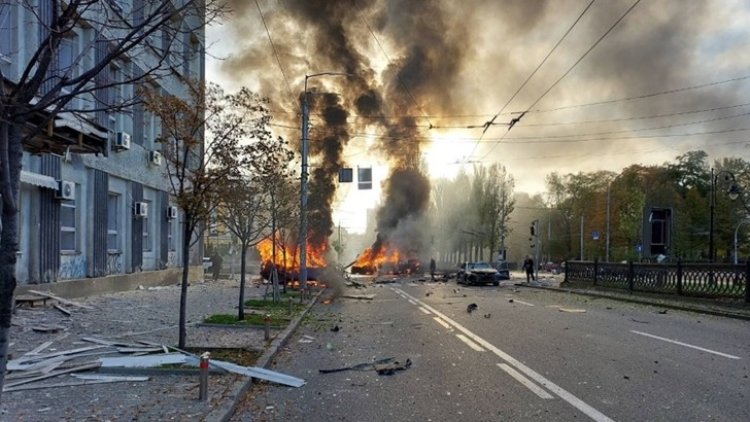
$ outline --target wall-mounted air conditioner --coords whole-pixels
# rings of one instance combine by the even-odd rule
[[[70,181],[60,180],[58,183],[58,188],[55,193],[55,197],[59,199],[66,200],[75,200],[75,183]]]
[[[130,149],[131,141],[131,134],[124,132],[117,132],[112,146],[116,150],[126,150]]]
[[[158,151],[149,151],[149,153],[148,158],[150,163],[157,166],[161,165],[162,159],[162,154]]]
[[[134,215],[137,217],[147,217],[148,215],[148,203],[144,202],[135,202],[134,205]]]
[[[178,217],[178,208],[175,206],[169,206],[167,209],[167,214],[166,218],[172,220],[170,219],[174,219]]]

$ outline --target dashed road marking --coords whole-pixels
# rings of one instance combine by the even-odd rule
[[[532,307],[535,306],[534,304],[517,299],[513,299],[514,301],[514,303],[518,303],[524,305]]]
[[[724,357],[738,360],[742,358],[737,356],[716,351],[693,345],[675,340],[670,339],[639,331],[631,330],[631,332],[637,334],[648,337],[671,343],[698,350]]]
[[[413,305],[417,305],[417,302],[413,301],[415,300],[409,299],[407,297],[408,302],[412,304]]]
[[[418,308],[424,313],[429,315],[430,313],[430,311],[421,306]]]
[[[551,392],[559,397],[592,419],[597,422],[614,422],[613,420],[564,389],[527,366],[507,353],[503,351],[448,317],[434,308],[415,298],[405,292],[401,291],[409,298],[416,301],[456,329],[462,333],[469,339],[475,342],[480,346],[492,352],[513,367],[537,383],[545,387]]]
[[[456,334],[457,339],[458,338],[474,350],[480,352],[485,352],[485,349],[484,349],[480,346],[462,334]]]
[[[452,331],[453,329],[451,326],[440,318],[438,317],[434,317],[433,319],[439,323],[441,325],[447,329]]]
[[[530,380],[508,365],[504,363],[498,363],[497,365],[507,373],[529,389],[538,396],[543,399],[553,399],[553,397],[546,391],[540,387],[535,384]]]

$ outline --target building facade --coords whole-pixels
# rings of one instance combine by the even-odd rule
[[[161,154],[160,121],[136,101],[139,84],[121,82],[165,64],[170,72],[136,82],[169,94],[184,95],[183,77],[204,82],[204,35],[202,30],[179,32],[155,31],[148,38],[156,48],[140,48],[109,63],[96,77],[93,83],[111,87],[77,96],[65,107],[76,111],[58,113],[46,131],[24,144],[23,165],[21,176],[19,235],[16,275],[20,285],[106,277],[116,275],[137,277],[145,271],[176,271],[182,263],[180,215],[170,195],[166,166]],[[0,2],[0,66],[4,79],[11,84],[16,82],[49,29],[42,21],[52,6],[66,3],[47,0],[35,0],[28,2]],[[129,17],[135,25],[148,12],[149,0],[112,0],[86,11],[55,51],[55,68],[74,75],[85,70],[107,53],[106,34],[94,24],[113,14]],[[192,261],[200,265],[202,254],[199,246]]]

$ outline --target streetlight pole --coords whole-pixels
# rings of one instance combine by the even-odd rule
[[[624,174],[624,172],[619,172],[612,180],[608,182],[607,189],[607,198],[606,221],[606,231],[605,254],[605,261],[610,263],[611,225],[611,186],[618,178]]]
[[[738,184],[735,176],[732,172],[725,170],[721,170],[715,173],[713,167],[711,170],[711,187],[709,233],[709,258],[711,263],[715,262],[714,229],[714,217],[716,198],[716,186],[718,181],[718,177],[723,174],[725,182],[732,182],[726,193],[731,200],[735,200],[739,198],[743,206],[750,215],[750,209],[741,197],[741,189]],[[734,245],[735,249],[735,264],[737,261],[736,253],[737,249],[737,232],[742,222],[740,222],[735,231]]]
[[[300,271],[299,275],[300,291],[305,293],[307,286],[307,239],[308,235],[307,224],[307,216],[308,178],[309,174],[308,163],[309,127],[308,92],[308,80],[314,77],[330,75],[345,76],[351,76],[350,74],[339,72],[322,72],[305,76],[304,91],[302,102],[302,144],[300,201],[300,230],[299,237],[300,259]]]

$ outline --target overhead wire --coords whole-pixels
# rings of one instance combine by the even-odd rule
[[[465,159],[473,155],[482,137],[486,132],[490,126],[494,124],[495,119],[501,114],[502,114],[507,107],[516,97],[538,71],[547,61],[552,54],[562,43],[594,3],[596,0],[591,0],[588,4],[572,24],[543,59],[524,81],[496,114],[489,121],[484,124],[484,128],[477,143],[474,146],[471,151]]]
[[[526,110],[530,110],[535,106],[571,72],[595,47],[599,45],[606,36],[611,33],[614,28],[639,4],[641,0],[636,0],[610,27],[610,28],[601,35],[581,57],[565,72],[538,97]],[[494,148],[501,142],[497,142],[484,156],[482,156],[480,160],[485,158],[494,151]]]
[[[258,0],[254,0],[266,32],[274,55],[280,71],[281,72],[287,88],[289,94],[293,101],[295,101],[295,97],[292,90],[289,81],[281,63],[275,44],[273,41],[271,34],[266,22],[264,15],[260,6],[259,5]]]

